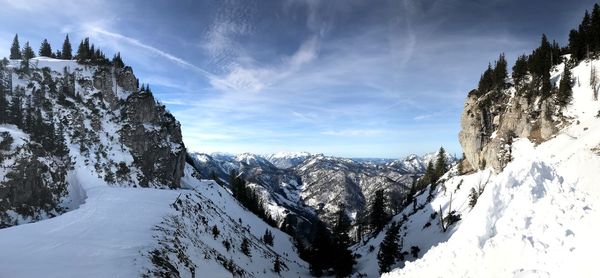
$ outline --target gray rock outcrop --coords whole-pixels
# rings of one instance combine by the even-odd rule
[[[459,140],[468,163],[475,169],[482,169],[490,167],[497,172],[503,169],[511,159],[510,148],[513,139],[520,137],[527,138],[533,142],[540,143],[547,140],[557,132],[562,120],[559,107],[555,104],[553,99],[549,98],[543,100],[539,98],[530,100],[526,96],[518,95],[509,89],[501,92],[493,91],[479,97],[476,90],[471,91],[466,100],[461,119],[461,130],[459,134]]]

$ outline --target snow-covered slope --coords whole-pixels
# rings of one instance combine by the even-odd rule
[[[152,266],[146,269],[150,276],[166,275],[170,277],[176,274],[182,277],[216,277],[227,277],[234,275],[245,277],[301,277],[308,276],[308,266],[298,256],[290,236],[275,228],[269,226],[258,217],[240,206],[227,190],[213,181],[200,182],[191,175],[193,168],[189,166],[182,181],[191,190],[183,191],[171,205],[172,211],[156,228],[155,236],[160,244],[146,255]],[[272,245],[265,243],[262,238],[268,229],[274,237]],[[277,258],[281,263],[281,274],[273,271],[274,263]],[[248,240],[248,254],[244,254],[241,249],[244,240]],[[214,233],[215,226],[218,232]]]
[[[0,277],[132,277],[139,276],[138,262],[144,249],[153,244],[152,228],[161,221],[161,217],[170,212],[168,204],[172,203],[180,193],[174,190],[110,187],[94,174],[94,169],[90,167],[78,167],[70,176],[71,183],[83,196],[82,204],[78,208],[53,218],[29,224],[0,229],[0,258]]]
[[[241,269],[249,277],[265,277],[278,276],[272,270],[275,257],[279,257],[283,265],[281,275],[290,276],[306,276],[307,268],[304,262],[297,257],[290,237],[276,229],[272,228],[237,203],[226,190],[211,181],[200,181],[192,176],[192,168],[188,167],[181,184],[188,189],[166,190],[147,188],[131,188],[111,187],[94,175],[94,168],[80,167],[73,172],[71,178],[85,195],[84,203],[78,208],[53,218],[29,224],[0,229],[0,277],[137,277],[141,275],[155,276],[160,270],[160,262],[155,258],[168,258],[172,260],[173,269],[179,273],[179,277],[192,277],[190,270],[195,269],[196,277],[230,277],[232,273],[227,268]],[[274,244],[270,247],[260,240],[268,228],[274,236]],[[251,257],[244,255],[239,249],[243,238],[249,239]],[[190,264],[185,266],[177,260],[177,254],[168,251],[184,253]],[[217,224],[221,234],[215,239],[209,228]],[[231,251],[226,251],[223,242],[226,238],[231,244]],[[180,249],[168,249],[177,243]],[[206,225],[195,226],[205,221]],[[154,256],[157,249],[160,255]]]
[[[312,154],[305,152],[279,152],[273,154],[267,155],[265,158],[270,162],[277,167],[281,169],[285,169],[294,167],[302,163],[303,161],[312,156]]]
[[[517,139],[512,146],[512,160],[501,173],[491,176],[476,204],[472,210],[463,210],[462,219],[453,229],[453,233],[446,242],[442,242],[428,251],[422,259],[407,263],[403,268],[399,268],[383,276],[393,277],[596,277],[595,254],[600,247],[597,235],[600,230],[600,189],[596,183],[600,178],[600,122],[597,116],[600,110],[600,102],[593,99],[593,91],[589,84],[591,68],[600,66],[600,60],[582,62],[572,70],[574,79],[573,102],[565,108],[564,115],[570,117],[570,124],[551,139],[537,146],[525,139]],[[554,82],[559,81],[563,65],[559,65],[552,73]],[[460,188],[468,188],[478,186],[466,180]],[[433,203],[445,196],[439,194]],[[483,175],[483,171],[472,175]],[[456,206],[461,207],[461,200]]]

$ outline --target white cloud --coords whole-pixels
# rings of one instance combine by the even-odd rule
[[[216,89],[227,92],[233,89],[236,92],[243,92],[254,93],[259,92],[296,72],[303,66],[311,62],[317,58],[319,45],[317,37],[312,37],[302,43],[296,52],[291,56],[282,58],[282,63],[268,66],[245,65],[237,64],[232,67],[229,72],[222,76],[212,75],[210,82]],[[223,86],[224,83],[228,86]]]

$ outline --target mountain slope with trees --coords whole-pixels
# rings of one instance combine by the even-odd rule
[[[429,204],[432,212],[437,206],[445,214],[436,222],[444,235],[442,240],[426,249],[422,259],[406,261],[406,256],[393,260],[396,268],[383,277],[479,277],[483,276],[504,277],[508,276],[559,277],[595,277],[596,264],[589,256],[599,247],[597,240],[600,193],[596,185],[600,165],[599,138],[600,129],[597,74],[596,67],[600,65],[594,30],[599,23],[587,11],[579,28],[571,33],[568,47],[560,47],[543,36],[539,47],[530,54],[518,58],[509,77],[503,55],[482,74],[478,88],[469,93],[463,114],[460,138],[466,158],[434,186],[437,193]],[[407,240],[414,240],[412,230],[422,223],[416,222],[417,226],[409,225],[403,235],[401,225],[399,242],[407,249]],[[423,220],[417,213],[407,218],[394,218],[401,223]],[[430,225],[424,224],[421,230],[426,231],[436,223],[432,213]],[[595,4],[592,14],[599,14],[600,7]],[[428,236],[419,240],[425,242],[435,237]],[[395,226],[391,224],[385,229],[389,232]],[[373,263],[366,259],[365,263],[373,268]],[[386,240],[382,246],[389,248]]]

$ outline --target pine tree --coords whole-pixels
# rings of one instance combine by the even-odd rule
[[[23,121],[22,105],[22,101],[20,96],[13,96],[11,104],[9,108],[10,116],[10,123],[15,125],[18,127],[22,127]]]
[[[23,128],[27,133],[31,134],[31,140],[39,142],[40,140],[38,135],[40,130],[38,129],[42,126],[36,122],[36,118],[34,118],[35,114],[35,112],[31,104],[31,100],[29,99],[28,99],[25,106],[26,108],[25,118],[24,123],[24,128]]]
[[[473,208],[476,205],[479,195],[475,188],[471,188],[471,191],[469,195],[469,207]]]
[[[240,248],[240,251],[244,254],[249,257],[251,257],[251,254],[249,246],[249,240],[247,238],[243,238]]]
[[[43,57],[52,57],[52,51],[51,46],[47,40],[45,38],[41,44],[38,54]]]
[[[53,141],[55,145],[55,149],[54,154],[59,157],[63,157],[69,154],[69,149],[68,149],[64,135],[64,129],[63,125],[59,122],[58,125],[58,129],[56,130],[54,138],[51,140]],[[115,174],[119,175],[119,170],[122,170],[119,168]]]
[[[77,51],[76,58],[79,63],[84,63],[90,59],[91,57],[90,49],[89,44],[89,38],[86,38],[80,42],[79,46]]]
[[[277,255],[274,262],[273,269],[274,272],[279,274],[281,272],[282,264],[280,260],[279,255]]]
[[[9,114],[8,116],[9,108],[8,110],[9,105],[7,100],[6,97],[6,89],[3,82],[0,81],[0,124],[4,124],[9,122]]]
[[[268,245],[273,246],[274,237],[273,236],[269,229],[266,229],[265,234],[263,236],[263,242]]]
[[[414,194],[415,196],[417,189],[417,183],[416,176],[413,176],[413,181],[411,184],[411,186],[409,192],[406,196],[406,200],[404,205],[407,205],[413,202],[414,197],[415,198]]]
[[[433,184],[438,181],[436,180],[435,179],[435,169],[432,161],[429,161],[426,168],[425,173],[419,179],[417,183],[417,190],[421,190],[428,186],[426,185]]]
[[[592,31],[592,22],[591,17],[588,11],[586,9],[582,22],[579,27],[579,33],[582,37],[581,41],[583,49],[584,57],[589,59],[589,55]]]
[[[535,50],[529,58],[529,69],[533,76],[535,88],[539,88],[539,94],[542,98],[546,98],[550,96],[551,91],[552,87],[550,80],[550,71],[552,64],[552,59],[551,54],[552,48],[545,34],[542,37],[540,46]]]
[[[23,60],[30,60],[30,59],[35,57],[35,53],[33,50],[30,46],[29,42],[26,42],[25,44],[22,52],[22,56]]]
[[[331,237],[328,230],[323,223],[317,221],[314,225],[315,236],[311,246],[309,250],[308,260],[311,274],[318,277],[322,275],[324,270],[328,270],[331,266],[331,262],[333,257],[333,249],[331,243]]]
[[[214,239],[217,240],[215,239],[219,236],[220,232],[217,226],[215,224],[212,228],[212,234]]]
[[[584,56],[582,38],[581,34],[576,30],[575,31],[574,29],[570,31],[569,36],[569,49],[572,55],[575,60],[581,60]]]
[[[491,64],[488,64],[488,67],[481,77],[478,86],[478,91],[480,95],[482,95],[488,93],[494,86],[494,72],[491,66]]]
[[[516,86],[519,88],[520,84],[527,74],[528,71],[527,58],[525,55],[520,55],[517,59],[514,66],[513,67],[513,71],[512,76]]]
[[[333,266],[336,277],[348,277],[352,272],[353,266],[356,262],[352,253],[349,249],[351,242],[349,235],[349,231],[351,226],[351,222],[345,211],[344,205],[336,212],[336,221],[333,230],[334,248],[336,256],[333,262]]]
[[[389,218],[387,214],[385,206],[386,204],[386,199],[384,193],[382,189],[376,191],[371,203],[369,216],[371,228],[375,231],[379,232],[386,224]]]
[[[495,64],[495,67],[493,71],[493,81],[494,87],[501,89],[504,89],[505,85],[505,80],[508,76],[507,69],[508,65],[504,54],[503,52],[499,57]]]
[[[425,184],[425,185],[437,183],[437,179],[435,173],[435,169],[432,161],[429,161],[427,166],[426,169],[425,173],[423,177],[426,183]]]
[[[437,181],[440,177],[444,175],[447,170],[446,153],[443,147],[440,147],[440,149],[437,155],[437,157],[435,167],[435,180]]]
[[[10,51],[10,59],[22,59],[22,54],[18,38],[18,34],[15,34],[12,45]]]
[[[113,58],[112,63],[113,64],[115,68],[123,68],[125,66],[123,61],[122,60],[120,53],[119,51]]]
[[[594,6],[592,10],[591,17],[590,40],[590,49],[594,51],[600,51],[600,5],[596,4],[595,3]]]
[[[92,64],[96,62],[96,52],[95,47],[92,43],[91,46],[89,48],[89,57],[90,61]]]
[[[61,54],[60,58],[67,60],[71,60],[73,58],[72,55],[72,47],[69,38],[68,34],[67,34],[63,43]]]
[[[392,265],[396,262],[396,258],[399,256],[400,250],[398,243],[399,231],[400,227],[395,221],[387,231],[384,238],[379,247],[379,251],[377,256],[379,268],[379,273],[389,272]]]
[[[565,106],[569,103],[572,97],[571,71],[567,65],[565,65],[564,71],[561,77],[558,94],[557,97],[558,104],[564,107]]]

